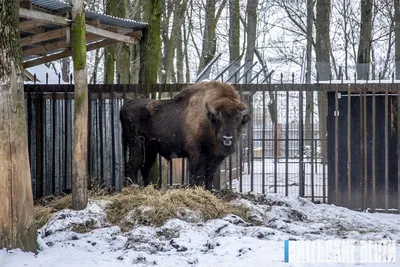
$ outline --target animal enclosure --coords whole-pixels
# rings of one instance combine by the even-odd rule
[[[400,180],[397,173],[397,161],[399,157],[397,151],[398,131],[386,137],[381,129],[376,131],[381,134],[375,136],[375,143],[388,143],[386,151],[382,146],[375,156],[375,161],[387,157],[389,164],[383,164],[377,176],[372,181],[371,167],[367,169],[369,180],[368,190],[374,188],[372,183],[382,190],[368,191],[368,198],[383,199],[390,197],[389,205],[385,206],[385,202],[362,201],[366,189],[363,183],[356,182],[364,180],[364,166],[371,164],[374,159],[370,149],[365,160],[361,147],[354,148],[343,140],[354,139],[360,141],[360,136],[353,136],[359,126],[354,126],[349,138],[343,136],[347,124],[339,117],[331,116],[338,110],[333,95],[346,92],[355,93],[354,99],[361,99],[360,92],[378,92],[398,95],[400,87],[398,83],[382,84],[358,84],[330,83],[303,84],[287,83],[271,83],[260,84],[233,84],[241,97],[250,106],[252,119],[242,133],[242,137],[237,146],[237,152],[223,162],[214,182],[216,188],[227,187],[240,192],[275,193],[291,196],[302,196],[316,202],[331,203],[358,209],[366,208],[388,210],[398,209]],[[74,103],[73,97],[74,85],[54,84],[32,84],[25,86],[30,161],[32,172],[32,187],[36,199],[49,195],[58,195],[71,190],[71,157]],[[120,108],[127,99],[149,97],[155,99],[172,98],[187,85],[183,84],[117,84],[113,85],[91,84],[89,88],[89,140],[88,155],[89,185],[101,185],[112,190],[120,190],[124,184],[124,172],[119,115]],[[159,177],[162,177],[162,187],[187,183],[188,171],[185,159],[177,159],[167,162],[159,157]],[[352,171],[350,175],[343,171],[349,146],[352,153],[350,163]],[[357,113],[352,119],[351,126],[369,119],[370,115],[364,117]],[[372,127],[361,128],[359,132],[372,139]],[[320,95],[326,95],[329,101],[322,107],[318,105]],[[393,111],[397,104],[397,100],[391,100],[387,110]],[[353,102],[352,112],[358,109],[361,102]],[[319,115],[325,108],[327,114],[326,121]],[[373,102],[362,112],[372,112]],[[346,198],[345,192],[355,196],[350,200]],[[383,112],[382,116],[394,117],[393,112],[387,114]],[[393,126],[396,130],[399,120],[395,120]],[[385,126],[376,123],[375,128]],[[364,160],[356,161],[356,156]],[[395,164],[396,168],[388,167]],[[387,172],[386,176],[379,175]]]

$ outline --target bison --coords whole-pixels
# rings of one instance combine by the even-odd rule
[[[120,110],[120,119],[122,127],[122,136],[125,170],[125,176],[134,182],[138,183],[138,173],[140,169],[145,187],[149,182],[149,172],[156,159],[157,153],[168,160],[175,158],[187,158],[189,165],[189,185],[205,186],[207,190],[211,189],[215,173],[218,167],[227,156],[235,152],[235,145],[240,137],[243,126],[250,120],[249,107],[240,100],[237,92],[232,85],[217,81],[208,81],[188,86],[173,98],[166,100],[156,100],[144,99],[127,101]],[[129,161],[125,158],[129,150]]]

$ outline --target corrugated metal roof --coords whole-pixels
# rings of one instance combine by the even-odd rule
[[[134,20],[115,17],[90,11],[86,11],[86,18],[90,20],[99,20],[101,24],[127,28],[140,29],[146,28],[148,24],[143,22],[139,22]],[[73,9],[70,4],[64,1],[60,0],[31,0],[32,5],[51,11],[55,12],[64,13],[69,12]]]

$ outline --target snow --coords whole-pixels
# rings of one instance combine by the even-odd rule
[[[75,211],[66,209],[58,212],[38,231],[39,253],[36,255],[18,250],[0,250],[0,267],[16,266],[39,267],[56,266],[60,267],[67,266],[163,266],[301,266],[338,266],[334,264],[292,264],[283,262],[283,240],[332,240],[337,239],[346,240],[350,239],[359,240],[400,240],[400,215],[358,212],[332,205],[322,204],[315,204],[305,199],[297,197],[283,197],[277,194],[268,193],[267,195],[251,194],[244,198],[233,200],[232,205],[247,205],[251,210],[252,221],[260,223],[250,224],[234,214],[222,218],[203,222],[189,213],[188,217],[181,214],[180,218],[171,219],[160,227],[137,225],[127,232],[122,232],[120,228],[109,224],[106,220],[105,211],[107,201],[91,201],[85,210]],[[86,233],[76,233],[71,230],[76,223],[89,224],[97,228]],[[400,250],[398,244],[396,258],[400,259]],[[355,263],[345,266],[355,266],[361,264]]]

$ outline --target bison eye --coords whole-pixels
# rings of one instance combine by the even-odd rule
[[[242,119],[242,124],[244,125],[250,120],[250,116],[248,115],[244,115]]]
[[[217,115],[215,115],[209,112],[208,115],[207,113],[209,119],[214,123],[219,123],[220,121],[220,117]]]

